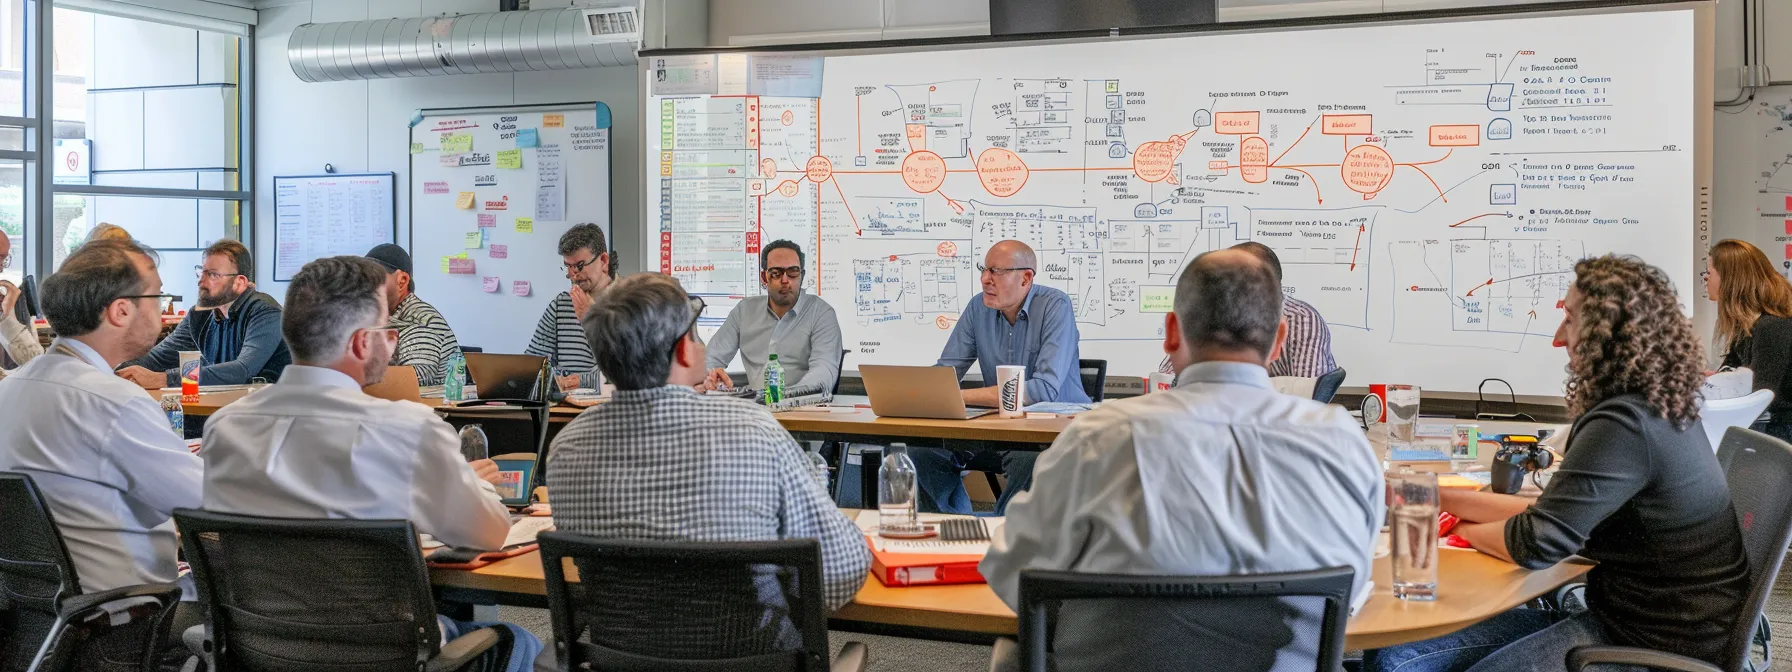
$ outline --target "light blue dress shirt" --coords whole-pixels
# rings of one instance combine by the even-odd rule
[[[1039,402],[1089,403],[1090,399],[1083,389],[1079,368],[1079,336],[1072,303],[1064,292],[1034,283],[1023,303],[1015,322],[1011,324],[1000,311],[984,306],[980,295],[972,299],[963,312],[936,365],[954,367],[959,377],[963,377],[973,362],[979,364],[984,384],[995,385],[997,366],[1018,365],[1027,367],[1025,401],[1029,404]]]

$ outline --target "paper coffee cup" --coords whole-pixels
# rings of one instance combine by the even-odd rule
[[[1170,391],[1174,387],[1175,379],[1175,375],[1170,373],[1154,372],[1147,377],[1146,386],[1146,394]]]
[[[1025,367],[1015,365],[997,366],[997,382],[1000,400],[999,417],[1018,418],[1026,416],[1024,410],[1027,403],[1025,397]]]

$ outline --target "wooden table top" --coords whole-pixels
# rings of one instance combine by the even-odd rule
[[[1432,638],[1454,632],[1530,601],[1584,575],[1591,566],[1572,561],[1533,572],[1474,551],[1440,549],[1439,596],[1435,603],[1398,600],[1392,596],[1389,558],[1374,560],[1374,593],[1347,626],[1347,649],[1378,648]],[[984,584],[890,588],[871,575],[852,601],[831,616],[842,620],[1013,636],[1018,630],[1016,615]],[[476,570],[431,569],[432,583],[438,586],[530,595],[545,595],[545,586],[539,553],[530,553],[509,558]]]

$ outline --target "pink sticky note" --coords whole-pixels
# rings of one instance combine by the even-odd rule
[[[444,195],[450,193],[449,184],[444,181],[430,181],[424,183],[424,193],[430,195]]]
[[[513,295],[521,297],[526,297],[531,295],[531,283],[528,281],[514,281],[512,284],[512,291]]]
[[[449,259],[449,274],[466,274],[470,275],[476,272],[475,260],[468,258],[453,257]]]
[[[500,259],[507,258],[507,245],[501,244],[491,244],[489,247],[489,257],[495,259]]]
[[[482,280],[482,287],[484,292],[489,293],[495,293],[499,291],[501,282],[499,278],[495,277],[484,277]]]
[[[496,227],[496,215],[492,214],[477,214],[477,227],[484,228]]]

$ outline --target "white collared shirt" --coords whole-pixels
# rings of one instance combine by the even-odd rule
[[[97,351],[74,339],[57,339],[48,355],[37,357],[0,380],[0,410],[7,418],[0,425],[0,468],[29,474],[45,497],[86,593],[146,583],[175,581],[177,541],[170,513],[176,508],[197,507],[201,500],[202,465],[171,427],[158,402],[137,385],[116,375]]]
[[[1370,578],[1372,551],[1384,516],[1383,471],[1364,433],[1341,408],[1275,392],[1263,366],[1212,361],[1186,367],[1172,391],[1110,402],[1077,418],[1038,459],[1030,491],[1017,495],[1009,505],[1007,521],[979,568],[999,597],[1018,609],[1018,573],[1026,568],[1132,575],[1228,575],[1302,571],[1338,566],[1354,567],[1356,591]],[[1058,636],[1089,637],[1093,646],[1059,643],[1059,669],[1101,669],[1122,660],[1138,632],[1103,628],[1099,610],[1079,611],[1073,618],[1067,605]],[[1243,634],[1222,628],[1204,631],[1215,645],[1252,662],[1238,666],[1272,670],[1278,646],[1251,654],[1233,635],[1246,642],[1272,640],[1283,622],[1259,623],[1240,617],[1232,622]],[[1175,610],[1156,618],[1135,619],[1147,605],[1135,605],[1122,622],[1177,623]]]
[[[278,382],[221,409],[208,420],[200,455],[205,461],[205,510],[273,517],[352,519],[409,519],[421,531],[451,546],[488,550],[499,548],[509,531],[509,516],[489,483],[479,479],[461,456],[457,433],[428,407],[409,401],[387,401],[366,395],[355,380],[336,370],[294,364],[287,366]]]

